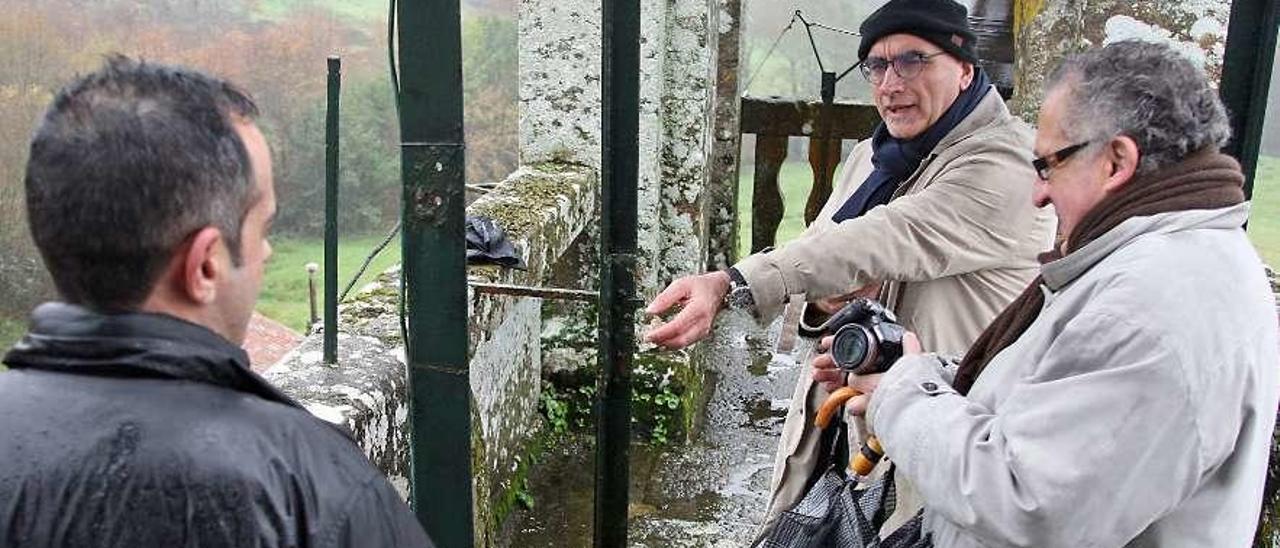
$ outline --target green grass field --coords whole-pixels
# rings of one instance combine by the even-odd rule
[[[316,262],[321,268],[316,273],[318,298],[323,300],[323,256],[324,251],[323,240],[311,240],[295,238],[273,238],[273,255],[267,266],[257,310],[262,314],[278,321],[300,332],[306,332],[309,313],[307,275],[305,268],[307,262]],[[340,293],[367,256],[385,235],[351,237],[340,240],[338,289]],[[378,274],[400,261],[399,239],[395,238],[371,264],[353,290],[370,281]],[[18,340],[26,330],[26,318],[0,315],[0,355]],[[323,305],[319,304],[318,313],[323,314]]]
[[[264,0],[259,2],[255,11],[258,16],[268,19],[278,19],[297,9],[315,6],[326,9],[334,13],[335,17],[346,19],[356,19],[368,21],[373,21],[388,16],[389,4],[388,0]]]
[[[779,182],[784,204],[784,216],[778,228],[776,242],[780,244],[793,239],[804,230],[803,211],[812,183],[812,170],[807,162],[784,162],[779,174]],[[739,257],[746,257],[750,252],[752,212],[751,208],[753,181],[751,166],[744,164],[740,173],[739,185],[738,208],[740,217],[739,226]]]
[[[1274,268],[1280,268],[1280,158],[1264,156],[1259,160],[1252,196],[1252,207],[1248,229],[1249,236],[1266,263]]]
[[[7,351],[26,331],[26,324],[25,319],[0,316],[0,355]],[[0,371],[4,371],[4,366],[0,364]]]
[[[1265,262],[1280,269],[1280,158],[1263,156],[1259,162],[1253,192],[1253,204],[1248,230],[1249,236]],[[778,229],[777,242],[782,243],[796,237],[804,228],[802,218],[804,205],[812,182],[812,173],[807,162],[787,162],[782,167],[779,178],[785,209],[784,218]],[[745,166],[740,174],[738,207],[741,214],[739,237],[739,257],[745,257],[749,250],[751,233],[751,206],[752,174],[749,166]]]
[[[321,266],[316,275],[318,298],[323,301],[324,263],[324,247],[322,239],[314,240],[294,238],[282,239],[273,239],[273,255],[267,267],[262,290],[257,309],[260,313],[301,332],[306,330],[309,313],[307,273],[304,266],[309,262],[314,262]],[[338,292],[342,291],[368,255],[382,240],[385,234],[344,238],[339,241]],[[370,281],[378,274],[400,261],[400,246],[398,236],[372,263],[353,290]],[[323,314],[322,304],[318,304],[318,314]]]

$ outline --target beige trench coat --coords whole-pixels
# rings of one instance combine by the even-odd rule
[[[902,184],[891,202],[855,219],[836,224],[831,217],[872,171],[870,140],[861,142],[852,151],[820,216],[800,237],[770,252],[753,255],[735,265],[749,283],[761,320],[776,316],[790,295],[802,295],[810,302],[881,282],[880,297],[906,327],[919,334],[925,349],[945,354],[961,355],[992,319],[1027,286],[1038,272],[1037,254],[1051,248],[1055,221],[1051,211],[1034,208],[1031,200],[1035,173],[1030,164],[1033,135],[1030,128],[1011,114],[993,87],[973,112],[940,141],[914,174]],[[811,426],[813,413],[827,394],[806,369],[800,376],[777,452],[765,528],[800,499],[819,454],[819,433]],[[900,508],[910,508],[913,497],[911,486],[899,484]]]

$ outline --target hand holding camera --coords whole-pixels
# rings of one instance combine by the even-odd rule
[[[830,354],[837,368],[860,375],[885,372],[902,354],[902,341],[906,331],[904,327],[897,323],[894,314],[874,299],[860,298],[850,302],[817,326],[810,326],[801,321],[800,334],[811,337],[831,335]]]
[[[856,299],[816,326],[800,323],[801,334],[812,337],[823,336],[819,349],[824,352],[813,359],[814,377],[830,394],[843,386],[852,387],[863,394],[850,400],[849,407],[853,414],[860,415],[864,412],[870,393],[874,391],[881,373],[887,370],[905,353],[917,353],[921,351],[917,338],[899,324],[893,314],[878,302],[870,299]]]

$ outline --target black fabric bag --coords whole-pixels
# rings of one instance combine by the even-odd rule
[[[495,264],[503,267],[521,270],[528,270],[525,262],[518,254],[503,229],[492,220],[486,217],[468,215],[465,220],[466,258],[468,264]]]

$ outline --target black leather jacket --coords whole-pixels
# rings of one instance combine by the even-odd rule
[[[344,430],[317,419],[250,370],[245,352],[207,329],[169,316],[139,313],[103,315],[72,305],[51,302],[34,311],[31,332],[3,358],[11,370],[0,374],[0,547],[261,547],[432,546],[419,524],[385,477],[373,467]]]

